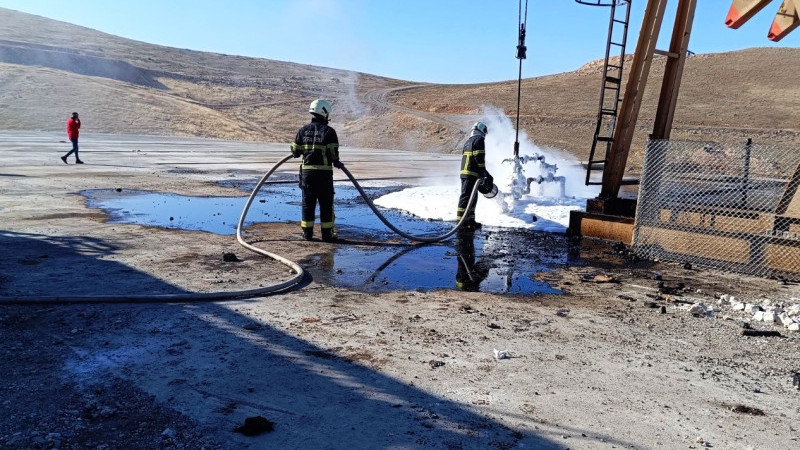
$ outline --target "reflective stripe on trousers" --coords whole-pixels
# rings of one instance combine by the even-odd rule
[[[321,224],[323,229],[329,229],[334,227],[334,222],[335,218],[333,205],[334,201],[333,172],[325,170],[302,170],[300,177],[300,185],[302,192],[302,210],[301,227],[307,228],[314,227],[316,206],[319,202],[319,215]]]

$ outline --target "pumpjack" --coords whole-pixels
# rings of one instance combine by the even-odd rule
[[[697,0],[678,0],[673,29],[668,50],[658,50],[656,46],[669,0],[647,0],[641,29],[628,73],[627,85],[622,90],[622,76],[630,11],[633,0],[574,0],[580,4],[611,8],[598,115],[587,167],[586,185],[597,184],[602,187],[598,197],[588,200],[585,212],[572,211],[568,233],[575,235],[595,237],[631,243],[637,199],[619,195],[622,185],[637,185],[639,180],[624,178],[626,165],[644,93],[654,55],[667,57],[653,128],[650,139],[669,140],[685,62],[689,53],[688,48]],[[800,0],[783,0],[767,35],[770,40],[778,41],[800,25]],[[769,4],[772,0],[733,0],[725,21],[728,27],[736,29]],[[782,203],[793,204],[795,192],[786,192]],[[601,181],[592,175],[602,171]],[[800,179],[800,166],[796,172]],[[799,191],[796,202],[800,204]]]

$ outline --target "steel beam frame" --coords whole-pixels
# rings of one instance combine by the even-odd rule
[[[621,186],[640,109],[654,55],[663,55],[668,58],[663,79],[652,137],[662,139],[669,137],[677,104],[677,98],[687,54],[697,0],[679,0],[669,51],[660,51],[655,48],[661,29],[668,0],[649,0],[647,6],[629,75],[611,148],[608,157],[608,162],[603,173],[603,180],[600,199],[617,199]]]

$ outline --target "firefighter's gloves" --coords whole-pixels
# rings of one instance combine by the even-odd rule
[[[292,153],[293,158],[297,158],[301,156],[301,153],[297,153],[293,152]]]
[[[333,166],[339,169],[342,169],[344,166],[342,162],[338,160],[336,160],[332,162]]]

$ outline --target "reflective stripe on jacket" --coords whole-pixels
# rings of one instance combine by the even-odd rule
[[[339,160],[339,146],[337,134],[333,128],[327,125],[325,121],[315,117],[310,124],[306,125],[299,130],[291,147],[292,154],[296,156],[302,156],[301,170],[333,170],[333,162]]]
[[[462,177],[468,176],[477,177],[482,177],[486,175],[485,156],[485,141],[483,135],[477,134],[470,137],[463,146],[462,155],[461,169],[460,173]]]

